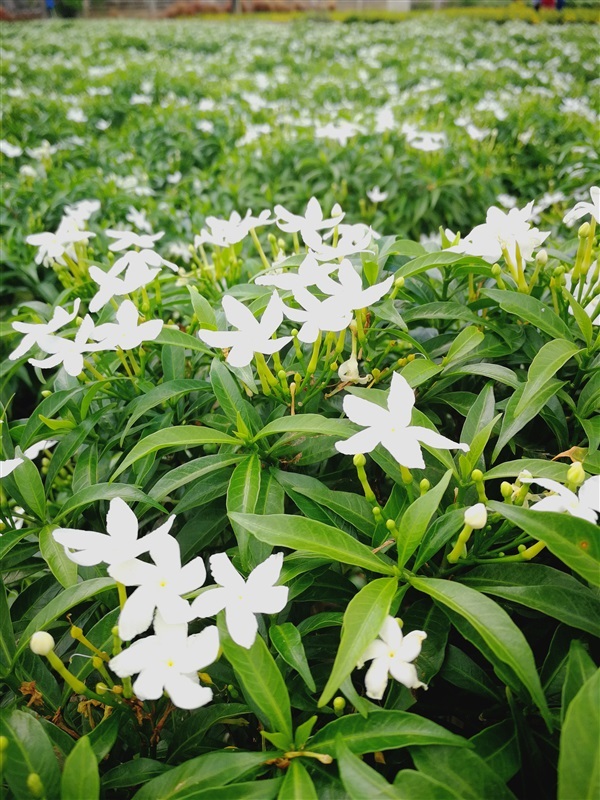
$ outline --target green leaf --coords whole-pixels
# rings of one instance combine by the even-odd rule
[[[129,484],[119,483],[101,483],[93,486],[89,486],[75,493],[64,503],[54,521],[56,523],[70,513],[84,506],[88,506],[101,500],[111,500],[117,497],[129,502],[140,502],[151,506],[167,514],[165,508],[141,490]]]
[[[464,255],[445,250],[438,252],[425,254],[409,261],[398,269],[395,274],[396,278],[401,277],[407,278],[422,273],[433,267],[441,267],[456,264],[456,262],[466,260]],[[468,259],[478,261],[481,259]]]
[[[335,436],[347,438],[355,432],[355,427],[346,420],[327,418],[318,414],[303,414],[299,415],[282,417],[269,423],[256,434],[253,441],[257,441],[267,436],[284,433],[293,433]],[[281,443],[279,442],[270,449],[274,449]]]
[[[81,490],[95,485],[99,483],[98,472],[98,458],[97,447],[94,442],[82,450],[75,463],[71,487],[74,494]]]
[[[63,587],[67,588],[77,583],[77,565],[66,555],[64,547],[56,542],[52,534],[57,526],[53,525],[49,525],[44,527],[40,530],[39,537],[40,550],[52,573]]]
[[[536,417],[552,397],[564,386],[563,382],[551,379],[538,390],[536,394],[522,411],[517,414],[517,408],[521,403],[521,399],[528,384],[521,385],[513,394],[506,405],[499,437],[492,455],[492,462],[496,460],[502,450],[526,424]]]
[[[600,794],[600,749],[598,745],[600,738],[600,669],[588,679],[572,701],[567,711],[561,733],[558,767],[558,800],[595,800]]]
[[[507,782],[513,778],[521,768],[521,756],[517,732],[514,722],[509,719],[488,727],[470,739],[478,756],[484,760],[487,764],[503,781]]]
[[[447,786],[439,782],[430,776],[420,772],[406,769],[397,773],[394,781],[394,785],[402,794],[400,795],[408,800],[462,800],[462,796],[454,791],[452,786]]]
[[[236,382],[227,366],[218,359],[213,359],[210,370],[210,378],[213,391],[225,416],[232,424],[237,425],[237,415],[240,414],[243,421],[250,432],[254,433],[260,428],[261,422],[259,415],[251,405],[244,400]]]
[[[123,410],[123,414],[128,420],[121,436],[121,445],[133,425],[150,410],[166,402],[178,399],[186,394],[206,387],[206,383],[197,380],[177,379],[167,381],[151,389],[143,395],[135,399]]]
[[[286,772],[285,777],[276,800],[318,800],[318,796],[312,780],[299,758],[294,758],[291,762]]]
[[[352,753],[359,754],[395,749],[412,745],[447,745],[455,747],[465,747],[469,745],[466,739],[451,732],[422,716],[403,711],[389,710],[371,711],[365,720],[360,714],[346,715],[327,724],[309,740],[307,747],[310,751],[336,756],[336,739],[340,735]]]
[[[150,454],[166,448],[174,450],[188,449],[209,444],[227,444],[240,445],[238,440],[220,431],[209,428],[190,425],[173,427],[153,433],[143,439],[134,446],[114,473],[111,479],[111,483],[132,464]]]
[[[568,327],[552,309],[547,304],[531,296],[515,292],[489,288],[481,289],[481,294],[494,300],[505,311],[516,316],[520,320],[524,320],[530,323],[553,338],[560,339],[573,340]]]
[[[564,287],[562,287],[563,295],[567,297],[577,323],[589,349],[591,347],[594,332],[593,325],[590,317],[583,307],[579,304],[570,292]]]
[[[46,501],[44,487],[38,470],[34,463],[26,457],[22,464],[13,472],[11,476],[15,483],[25,506],[28,509],[40,520],[44,522],[46,518]]]
[[[212,330],[217,330],[216,316],[212,307],[206,298],[200,294],[196,287],[188,285],[187,287],[192,304],[194,313],[201,328]]]
[[[341,735],[337,735],[336,744],[336,753],[341,780],[350,800],[362,800],[374,798],[381,800],[388,798],[392,800],[398,800],[404,796],[400,793],[398,789],[388,783],[385,778],[365,763],[349,749]]]
[[[398,586],[398,580],[394,578],[379,578],[365,586],[349,602],[344,615],[340,645],[331,672],[319,701],[319,707],[328,703],[359,662],[370,644],[377,636],[388,614]]]
[[[51,743],[41,724],[32,713],[14,709],[10,711],[4,710],[0,717],[0,735],[6,737],[8,743],[3,753],[3,782],[6,782],[15,800],[31,800],[32,794],[27,786],[27,778],[33,773],[38,775],[43,787],[43,796],[49,800],[59,800],[60,773],[57,759]]]
[[[403,627],[405,631],[419,630],[427,632],[427,638],[422,642],[421,651],[415,663],[420,681],[428,684],[439,671],[444,661],[450,625],[447,615],[430,598],[422,597],[413,602],[403,616]]]
[[[65,762],[61,783],[61,800],[97,800],[100,795],[100,780],[96,758],[88,737],[83,735],[77,742]]]
[[[512,461],[505,462],[485,472],[485,480],[493,480],[519,476],[522,470],[527,470],[536,477],[550,478],[564,483],[567,480],[568,464],[540,459],[521,459]]]
[[[238,783],[206,789],[199,787],[193,787],[179,791],[173,796],[173,800],[275,800],[282,783],[282,778],[274,778],[265,780]]]
[[[233,513],[252,514],[255,510],[260,490],[261,476],[261,465],[260,460],[256,454],[252,454],[237,465],[229,481],[226,504],[228,515]],[[247,571],[263,561],[269,554],[271,548],[256,540],[242,524],[232,520],[232,525],[238,544],[243,571]]]
[[[86,386],[78,386],[80,387],[55,392],[40,403],[29,418],[22,433],[19,444],[22,450],[26,449],[32,444],[34,439],[45,438],[38,435],[45,426],[40,417],[51,418],[69,401],[85,390]]]
[[[401,374],[413,389],[426,382],[442,371],[442,366],[435,363],[428,359],[415,358],[415,360],[407,363],[400,371]]]
[[[533,359],[529,368],[527,382],[515,409],[515,415],[520,414],[536,396],[545,385],[558,371],[561,367],[577,353],[580,352],[580,348],[572,342],[562,339],[558,339],[547,343],[538,351]]]
[[[111,578],[95,578],[67,588],[45,606],[30,622],[21,636],[15,657],[19,656],[28,645],[32,634],[39,630],[45,630],[53,621],[62,616],[73,607],[99,594],[115,588],[115,581]]]
[[[499,605],[476,590],[453,581],[413,577],[409,581],[414,588],[431,596],[434,600],[465,618],[473,627],[499,660],[508,665],[526,688],[549,726],[551,722],[550,714],[530,647],[521,631]]]
[[[544,542],[549,551],[593,585],[600,586],[600,539],[597,526],[587,521],[567,514],[519,508],[495,501],[489,501],[489,507],[522,529],[534,539]]]
[[[487,672],[483,670],[480,666],[461,650],[451,644],[447,647],[447,653],[442,670],[442,677],[452,685],[478,695],[494,702],[500,701],[501,695],[492,682]]]
[[[243,703],[220,703],[204,707],[202,711],[189,716],[177,729],[170,744],[170,752],[167,760],[171,762],[184,760],[186,754],[201,746],[210,727],[222,721],[251,713],[250,709]]]
[[[470,445],[481,430],[487,426],[492,420],[494,416],[495,400],[493,382],[489,382],[483,388],[470,408],[466,417],[461,433],[460,440]]]
[[[541,612],[557,619],[571,626],[588,632],[596,636],[600,636],[600,600],[595,594],[573,577],[563,572],[541,564],[529,563],[485,564],[476,568],[460,579],[462,583],[484,593],[493,595]]]
[[[236,464],[244,458],[244,454],[219,454],[215,455],[203,456],[185,463],[171,470],[161,477],[151,489],[151,495],[156,501],[161,502],[180,487],[192,482],[201,483],[203,478],[214,472],[219,471]]]
[[[46,487],[51,487],[60,470],[76,453],[95,427],[105,414],[107,414],[113,406],[101,409],[93,415],[81,421],[76,428],[62,438],[58,445],[54,448],[48,471],[46,475],[45,482]]]
[[[110,790],[133,787],[145,783],[162,774],[168,771],[170,767],[162,762],[147,758],[142,757],[119,765],[113,768],[104,774],[102,780],[102,786],[104,790]]]
[[[582,643],[577,640],[573,640],[570,644],[567,659],[565,676],[561,696],[561,721],[564,722],[566,714],[571,702],[586,682],[593,676],[596,671],[596,665]]]
[[[268,758],[274,757],[278,754],[271,752],[267,753],[220,750],[199,756],[152,779],[134,795],[134,800],[171,800],[185,791],[193,790],[197,792],[225,785],[231,782],[242,779],[260,768]]]
[[[462,800],[481,800],[488,798],[495,800],[515,800],[514,796],[499,776],[473,750],[440,747],[410,747],[410,753],[418,770],[458,792]]]
[[[446,377],[451,377],[452,374],[461,375],[465,374],[470,375],[480,375],[484,377],[489,378],[499,383],[504,384],[516,389],[520,386],[521,382],[514,371],[504,366],[484,362],[482,363],[469,364],[465,366],[455,367],[452,372]]]
[[[152,342],[162,345],[169,345],[177,347],[181,347],[207,355],[212,356],[213,352],[201,343],[198,338],[183,332],[176,328],[164,326],[160,334]]]
[[[291,622],[287,622],[280,625],[271,626],[269,630],[269,635],[272,643],[279,654],[286,663],[298,672],[311,692],[316,692],[316,687],[308,663],[302,642],[302,638],[296,627]]]
[[[468,326],[462,330],[454,340],[451,345],[446,356],[443,361],[444,372],[448,371],[459,362],[468,356],[484,340],[484,333],[475,326]]]
[[[0,677],[4,677],[10,672],[16,648],[13,628],[3,579],[0,574]]]
[[[370,549],[346,533],[320,522],[293,515],[274,515],[267,517],[259,515],[239,514],[230,514],[231,519],[241,524],[260,540],[275,546],[285,547],[295,550],[304,550],[337,561],[370,570],[374,572],[391,575],[395,574],[395,567],[390,561],[372,553]]]
[[[258,634],[252,647],[247,649],[237,644],[231,639],[225,624],[224,613],[220,611],[218,622],[220,641],[225,655],[235,672],[247,702],[266,728],[270,731],[287,734],[291,749],[293,745],[293,736],[289,695],[283,678],[263,639]]]
[[[84,738],[88,739],[94,754],[97,762],[101,763],[104,758],[110,753],[116,741],[124,721],[123,717],[119,710],[115,709],[111,715],[102,719],[90,733]]]
[[[398,566],[402,568],[413,554],[421,542],[433,515],[437,511],[452,475],[452,471],[447,471],[437,485],[429,490],[426,494],[416,499],[407,509],[403,515],[398,527],[399,534],[397,543],[398,553]]]

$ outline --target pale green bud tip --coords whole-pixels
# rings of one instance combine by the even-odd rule
[[[483,529],[487,523],[487,511],[483,503],[479,503],[469,508],[465,509],[464,518],[465,525],[467,525],[473,529]]]
[[[364,455],[365,454],[356,454],[353,458],[353,462],[354,466],[360,468],[365,466],[366,464],[366,459]]]
[[[536,263],[542,267],[546,265],[548,260],[548,255],[546,249],[541,249],[536,256]]]
[[[44,797],[45,793],[44,787],[40,777],[37,773],[30,773],[27,778],[26,783],[28,789],[31,794],[36,798],[40,798]]]
[[[422,479],[419,485],[421,491],[425,492],[429,490],[431,485],[429,480],[425,479]]]
[[[372,508],[372,512],[374,516],[378,519],[381,517],[382,511],[380,506],[377,505]]]
[[[54,649],[55,643],[54,639],[48,632],[42,631],[38,631],[33,634],[30,641],[30,648],[32,652],[38,655],[45,656],[49,654]]]
[[[491,272],[494,277],[499,277],[497,276],[501,275],[501,270],[502,272],[500,265],[496,263],[492,266],[491,271]]]
[[[43,390],[41,393],[42,397],[45,399],[51,396],[52,396],[52,392],[49,390]]]
[[[502,481],[500,488],[500,491],[503,497],[506,498],[510,497],[512,495],[513,489],[512,485],[506,481]]]
[[[394,286],[398,288],[398,289],[402,289],[405,285],[405,281],[404,277],[401,276],[394,281]]]
[[[106,684],[102,682],[98,682],[96,685],[96,693],[100,695],[106,694],[109,690],[109,688]]]
[[[579,237],[584,238],[588,236],[590,230],[590,226],[588,222],[585,222],[579,227],[578,234]]]
[[[396,526],[395,525],[395,521],[391,519],[388,519],[385,524],[386,524],[386,528],[390,531],[394,530]]]
[[[291,334],[293,337],[297,337],[299,332],[298,329],[294,329],[296,328],[292,329]]]
[[[346,700],[340,696],[336,696],[333,702],[333,707],[336,714],[341,714],[346,706]]]
[[[473,481],[477,482],[481,482],[483,479],[483,474],[481,470],[477,469],[476,469],[471,473],[471,477]]]
[[[283,369],[278,371],[277,376],[280,380],[285,380],[286,378],[286,373]]]
[[[580,486],[586,480],[586,475],[582,465],[579,461],[572,464],[567,473],[567,479],[568,483],[576,486]]]
[[[336,203],[333,207],[331,212],[331,216],[334,217],[341,216],[343,212],[341,207],[339,203]]]
[[[83,322],[83,318],[79,316],[77,316],[75,320],[75,324],[78,328],[79,327],[81,326]]]

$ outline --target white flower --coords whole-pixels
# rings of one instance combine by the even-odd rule
[[[37,631],[31,636],[30,643],[30,648],[34,654],[44,656],[48,655],[54,648],[55,642],[51,634],[45,631]]]
[[[22,148],[20,146],[12,144],[6,140],[2,139],[0,142],[0,152],[7,157],[12,158],[16,158],[21,156],[23,152]]]
[[[83,227],[84,223],[88,221],[93,214],[100,209],[100,201],[96,200],[83,200],[71,205],[67,205],[64,210],[64,216],[74,219],[78,227]]]
[[[29,459],[34,460],[42,451],[47,450],[57,444],[57,440],[42,440],[31,446],[24,451],[24,456]]]
[[[73,218],[67,217],[61,221],[56,233],[46,232],[27,236],[26,242],[31,245],[39,247],[35,259],[35,263],[49,266],[54,261],[63,266],[67,265],[62,256],[67,255],[75,261],[76,255],[73,249],[73,243],[86,241],[96,235],[92,232],[79,230]]]
[[[124,640],[130,640],[147,629],[151,624],[155,609],[159,611],[165,621],[170,625],[186,622],[193,618],[189,604],[181,595],[194,591],[204,584],[206,572],[202,559],[198,557],[182,567],[179,544],[175,538],[168,534],[155,537],[150,546],[150,555],[155,564],[151,564],[135,559],[110,565],[107,571],[115,580],[127,586],[138,586],[128,598],[121,612],[119,620],[119,636]]]
[[[363,377],[360,377],[358,367],[358,362],[356,356],[352,355],[349,359],[343,362],[338,369],[338,376],[341,382],[365,384],[372,380],[372,375],[369,374]]]
[[[351,455],[370,452],[380,443],[392,454],[399,464],[408,468],[424,468],[425,466],[419,442],[434,448],[448,449],[457,448],[467,453],[469,449],[468,445],[456,443],[434,431],[423,427],[410,425],[412,410],[414,403],[414,393],[407,381],[399,373],[394,373],[388,398],[388,411],[376,404],[352,395],[347,395],[343,402],[344,411],[351,420],[366,429],[355,434],[345,441],[336,442],[336,449],[340,452]]]
[[[352,310],[339,302],[337,298],[329,297],[322,301],[317,298],[307,290],[301,288],[294,291],[294,299],[301,305],[303,309],[294,309],[287,306],[282,307],[286,317],[294,321],[303,323],[298,334],[298,338],[301,342],[312,344],[317,340],[320,331],[326,332],[330,331],[339,332],[347,328],[352,320]]]
[[[485,506],[482,502],[477,504],[464,510],[464,523],[471,528],[476,530],[483,529],[487,523],[487,511]]]
[[[138,325],[139,313],[134,303],[129,300],[124,300],[116,313],[117,323],[105,323],[97,326],[91,335],[94,339],[111,348],[119,347],[123,350],[129,350],[139,346],[145,341],[150,341],[156,339],[160,333],[164,324],[162,320],[151,320]]]
[[[89,266],[89,275],[100,287],[98,291],[89,304],[89,310],[95,312],[101,309],[114,297],[124,295],[146,286],[159,274],[161,266],[166,266],[174,272],[178,272],[178,267],[151,249],[143,249],[139,251],[131,250],[116,260],[108,273],[95,266]],[[125,270],[125,276],[120,277]]]
[[[339,305],[340,309],[346,309],[355,310],[364,308],[376,302],[389,292],[394,280],[393,275],[380,283],[363,290],[361,278],[349,260],[344,259],[339,267],[338,274],[339,284],[324,274],[316,282],[320,290],[334,298]]]
[[[352,225],[341,224],[338,229],[339,235],[337,245],[333,246],[325,243],[324,239],[328,238],[332,233],[326,234],[323,238],[317,233],[309,244],[312,254],[320,261],[334,261],[369,249],[373,238],[380,238],[370,227],[362,223]]]
[[[225,349],[231,348],[226,360],[232,367],[243,367],[249,365],[255,353],[272,354],[277,352],[292,339],[288,336],[275,339],[271,338],[283,320],[282,304],[277,292],[274,292],[259,323],[247,307],[242,303],[229,295],[223,295],[222,304],[228,322],[236,327],[238,331],[213,331],[205,329],[198,331],[198,337],[209,346]]]
[[[379,186],[377,185],[370,190],[366,192],[368,198],[375,204],[383,202],[388,198],[388,193],[381,191]]]
[[[192,611],[195,616],[202,617],[213,616],[224,608],[228,632],[234,641],[241,646],[248,649],[254,644],[258,627],[256,614],[263,613],[271,614],[280,612],[286,605],[289,591],[287,587],[274,585],[279,578],[283,562],[283,553],[273,554],[255,568],[245,581],[235,569],[225,552],[210,556],[210,566],[212,574],[219,587],[206,590],[192,602]]]
[[[175,706],[185,709],[196,709],[211,701],[213,694],[210,688],[200,686],[197,672],[217,660],[219,649],[218,631],[214,625],[197,634],[187,637],[187,623],[170,625],[157,612],[154,624],[154,634],[132,644],[109,662],[110,669],[121,678],[139,673],[132,687],[139,700],[158,700],[165,690]]]
[[[299,232],[306,243],[312,247],[313,243],[318,247],[322,238],[316,233],[321,230],[331,229],[338,225],[344,217],[343,213],[328,219],[324,218],[322,209],[318,200],[313,196],[308,203],[304,215],[297,215],[290,212],[281,205],[276,205],[274,209],[278,227],[282,230],[290,233]]]
[[[133,207],[131,205],[125,219],[132,224],[135,228],[148,234],[152,234],[152,228],[146,216],[145,210],[138,211]]]
[[[594,185],[590,190],[590,194],[592,202],[588,203],[582,201],[578,203],[567,213],[563,219],[564,223],[570,226],[577,220],[586,215],[589,214],[600,224],[600,187]]]
[[[538,501],[532,506],[532,510],[543,511],[565,512],[593,523],[597,521],[600,510],[600,476],[594,476],[585,481],[580,488],[577,495],[573,492],[554,480],[539,478],[524,478],[523,483],[534,483],[554,493]]]
[[[138,539],[138,521],[134,513],[122,499],[117,497],[111,500],[106,518],[107,534],[77,529],[57,528],[53,533],[53,538],[65,548],[66,555],[77,564],[84,566],[91,566],[103,563],[111,565],[129,561],[150,550],[150,546],[157,537],[167,535],[176,517],[171,515],[164,524],[141,539]]]
[[[3,479],[12,473],[19,466],[24,463],[24,459],[17,456],[16,458],[0,461],[0,479]]]
[[[516,250],[518,246],[522,258],[526,261],[532,260],[534,249],[540,246],[551,232],[541,232],[536,228],[532,228],[529,221],[533,212],[534,201],[522,209],[513,208],[507,213],[494,206],[488,209],[486,223],[475,227],[460,243],[449,250],[482,257],[491,263],[499,260],[502,255],[502,248],[505,247],[512,261],[516,263]]]
[[[49,334],[55,333],[59,328],[72,321],[76,318],[80,304],[80,300],[78,297],[74,303],[73,310],[70,314],[60,306],[55,307],[51,320],[47,323],[25,323],[17,321],[12,323],[13,329],[25,335],[15,350],[9,354],[9,360],[17,360],[30,350],[34,345],[38,344],[40,337]]]
[[[138,234],[132,231],[105,229],[105,235],[116,240],[109,245],[109,250],[117,252],[133,247],[138,247],[142,249],[152,249],[154,245],[165,233],[161,232],[152,235],[146,234]]]
[[[233,211],[228,220],[210,216],[205,220],[209,230],[205,228],[201,230],[200,236],[196,238],[200,244],[208,243],[220,247],[226,247],[242,241],[248,234],[251,228],[271,222],[269,218],[270,211],[262,212],[259,217],[252,217],[249,209],[243,219],[237,211]]]
[[[86,315],[73,340],[69,340],[64,338],[48,334],[39,337],[38,342],[39,347],[51,356],[43,360],[30,358],[29,363],[37,367],[44,369],[55,367],[59,364],[63,364],[65,370],[69,375],[76,377],[83,371],[84,365],[83,353],[112,349],[103,343],[96,344],[88,343],[89,338],[94,334],[94,322],[90,316]]]
[[[389,675],[409,689],[427,688],[426,684],[422,683],[418,679],[416,668],[412,663],[420,654],[423,640],[427,638],[427,634],[421,630],[416,630],[404,636],[396,619],[389,615],[385,620],[379,633],[379,638],[370,644],[357,666],[360,669],[366,661],[373,661],[365,676],[366,695],[372,699],[381,700],[387,685]]]
[[[293,291],[310,286],[315,285],[320,277],[329,274],[339,268],[339,264],[333,263],[327,263],[319,264],[313,255],[308,254],[300,265],[297,272],[288,272],[284,273],[279,270],[267,273],[256,278],[255,283],[258,285],[274,286],[280,289]]]

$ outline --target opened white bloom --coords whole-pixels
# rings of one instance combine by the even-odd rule
[[[149,551],[154,564],[150,564],[136,559],[110,565],[108,569],[109,575],[124,585],[137,587],[124,604],[119,620],[119,636],[127,641],[147,630],[151,623],[156,608],[168,624],[176,624],[187,622],[193,618],[189,603],[181,596],[194,591],[203,585],[206,575],[204,563],[200,557],[194,559],[182,568],[181,564],[180,549],[177,540],[169,534],[164,533],[153,538]]]
[[[281,611],[286,605],[289,591],[287,586],[274,586],[280,575],[283,562],[283,553],[273,554],[255,568],[245,582],[224,552],[210,556],[210,566],[212,574],[219,587],[206,590],[192,602],[192,613],[198,617],[213,616],[224,608],[228,632],[237,644],[248,649],[254,644],[258,627],[258,623],[255,615],[261,613],[273,614]]]
[[[317,340],[320,332],[339,332],[346,329],[352,320],[352,309],[334,297],[329,297],[322,301],[317,298],[306,289],[301,288],[294,291],[294,299],[301,305],[303,309],[295,309],[284,305],[284,312],[287,318],[295,322],[303,323],[298,333],[298,338],[301,342],[312,344]]]
[[[423,688],[427,689],[427,685],[418,680],[416,668],[412,662],[417,658],[421,651],[422,643],[428,636],[424,631],[416,630],[404,636],[396,619],[389,615],[385,620],[379,633],[379,638],[370,644],[357,666],[361,669],[366,661],[373,661],[365,676],[366,695],[372,699],[381,700],[386,689],[389,675],[409,689]]]
[[[361,278],[349,260],[345,259],[340,265],[338,273],[339,283],[324,275],[317,280],[317,286],[325,293],[332,296],[341,307],[353,310],[364,308],[376,302],[389,292],[394,280],[393,275],[380,283],[363,290]]]
[[[221,247],[225,247],[242,241],[248,234],[251,228],[255,228],[273,222],[269,210],[262,211],[258,217],[253,216],[249,209],[243,219],[237,211],[232,212],[229,219],[222,219],[210,216],[206,220],[207,229],[202,229],[200,234],[195,241],[196,246],[206,243]]]
[[[160,232],[152,235],[148,234],[138,234],[132,231],[110,229],[106,229],[105,234],[109,237],[116,240],[109,245],[109,250],[116,252],[122,251],[132,247],[138,247],[142,249],[152,249],[156,241],[164,236],[164,232]]]
[[[410,422],[415,399],[413,391],[407,381],[399,373],[393,373],[387,411],[377,404],[352,395],[347,395],[343,402],[343,409],[350,420],[365,428],[345,441],[336,442],[335,447],[340,452],[353,455],[370,452],[380,443],[392,454],[399,464],[408,468],[425,468],[420,442],[433,448],[446,449],[458,448],[464,452],[469,452],[469,445],[456,443],[434,431],[420,426],[411,426]]]
[[[81,301],[78,297],[74,302],[73,311],[70,313],[65,309],[58,305],[54,310],[53,315],[48,323],[25,323],[17,321],[12,323],[13,329],[25,335],[15,350],[9,354],[9,360],[17,360],[30,350],[33,346],[37,344],[42,336],[54,333],[66,324],[72,321],[76,318]]]
[[[229,295],[223,295],[222,304],[227,321],[238,329],[237,331],[214,331],[203,329],[198,332],[198,337],[209,346],[225,349],[230,348],[226,361],[233,367],[244,367],[251,363],[255,352],[269,355],[279,351],[292,339],[288,336],[275,339],[271,338],[283,320],[283,308],[278,293],[274,292],[259,323],[248,308],[242,303]]]
[[[162,330],[164,324],[162,320],[152,320],[139,324],[139,311],[131,300],[125,300],[120,306],[116,314],[117,323],[106,323],[96,326],[92,334],[92,338],[111,348],[119,347],[123,350],[129,350],[139,346],[144,342],[156,339]]]
[[[103,563],[114,565],[135,559],[143,553],[149,552],[151,546],[157,537],[164,536],[169,532],[176,517],[172,514],[164,524],[144,537],[138,539],[138,521],[136,516],[123,499],[117,497],[111,500],[106,518],[107,534],[77,529],[57,528],[53,533],[53,538],[65,548],[66,555],[74,562],[83,566],[91,566]]]
[[[145,211],[139,211],[133,207],[131,205],[125,218],[129,222],[137,229],[148,234],[152,234],[152,227],[147,218]]]
[[[7,157],[12,158],[16,158],[21,156],[23,152],[22,148],[20,146],[11,144],[11,143],[4,139],[0,140],[0,152]]]
[[[67,265],[63,258],[65,254],[73,260],[77,259],[73,246],[76,242],[85,242],[96,235],[92,232],[80,230],[74,219],[70,217],[64,217],[55,233],[47,232],[27,236],[26,242],[31,245],[39,247],[35,259],[36,264],[43,264],[48,267],[54,262],[63,266]]]
[[[47,450],[51,448],[58,443],[56,440],[42,440],[31,446],[24,451],[24,456],[29,459],[34,460],[42,451]]]
[[[78,227],[83,227],[85,222],[87,222],[92,215],[100,209],[100,201],[96,200],[83,200],[71,205],[67,205],[64,210],[64,216],[74,219]]]
[[[168,625],[158,612],[154,622],[154,634],[132,644],[109,662],[110,669],[121,678],[139,674],[132,687],[139,700],[158,700],[165,690],[176,707],[186,709],[198,708],[211,701],[213,694],[211,688],[199,686],[198,672],[217,660],[219,649],[219,640],[216,626],[210,626],[200,633],[187,637],[187,623]]]
[[[109,344],[101,343],[94,344],[87,341],[93,336],[95,326],[91,317],[87,314],[72,341],[67,339],[49,334],[39,337],[38,344],[40,348],[51,355],[45,359],[29,359],[29,363],[39,368],[46,369],[62,364],[66,372],[75,378],[83,371],[84,365],[83,353],[96,352],[103,350],[112,349]]]
[[[325,263],[319,264],[313,255],[308,254],[300,265],[297,272],[282,272],[279,270],[269,272],[256,278],[255,283],[259,285],[275,286],[279,289],[295,291],[299,289],[314,285],[317,283],[320,277],[328,275],[339,268],[339,264],[335,263]]]
[[[488,209],[486,223],[475,227],[459,244],[449,250],[482,257],[490,263],[497,261],[502,257],[504,247],[515,264],[517,260],[517,246],[524,261],[532,261],[534,249],[542,245],[551,232],[541,232],[536,228],[532,228],[529,221],[533,212],[534,202],[532,201],[522,209],[513,208],[507,213],[494,206]]]
[[[297,215],[290,212],[281,205],[276,205],[274,209],[278,227],[285,232],[294,233],[300,233],[304,242],[310,246],[319,246],[321,239],[317,231],[331,229],[338,225],[344,217],[343,213],[330,218],[324,218],[320,202],[313,196],[308,203],[304,215]]]
[[[373,238],[380,238],[369,226],[362,223],[352,225],[340,224],[338,241],[336,246],[326,244],[325,239],[330,238],[331,232],[323,237],[317,234],[309,245],[312,252],[316,259],[320,261],[334,261],[351,255],[369,250]]]
[[[388,193],[381,191],[379,186],[377,185],[370,190],[366,192],[368,198],[371,202],[375,204],[383,202],[388,198]]]
[[[567,213],[563,219],[564,223],[570,226],[577,220],[589,214],[600,224],[600,187],[594,185],[590,190],[590,194],[592,202],[589,203],[582,201],[578,203]]]
[[[595,523],[600,512],[600,476],[594,476],[585,481],[581,486],[576,494],[561,484],[551,479],[537,478],[526,478],[521,481],[525,483],[534,483],[554,493],[536,502],[532,507],[532,510],[543,511],[553,511],[559,513],[568,513],[576,517]]]

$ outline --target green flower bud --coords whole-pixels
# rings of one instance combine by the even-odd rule
[[[493,277],[496,278],[501,275],[502,270],[501,269],[500,265],[496,263],[491,268],[491,272]]]
[[[581,463],[579,462],[575,462],[569,467],[567,474],[567,482],[573,486],[577,487],[583,484],[586,478],[586,474]]]
[[[581,238],[586,238],[589,234],[590,230],[590,226],[588,222],[584,222],[579,228],[578,232],[578,236]]]
[[[395,521],[391,519],[388,519],[385,524],[388,531],[392,531],[396,529]]]
[[[401,276],[394,281],[394,286],[399,289],[403,288],[405,284],[405,278]]]
[[[45,400],[48,396],[49,398],[52,394],[53,393],[49,390],[43,390],[41,393],[42,396]]]
[[[536,256],[536,264],[541,267],[545,266],[548,261],[548,255],[546,249],[541,249]]]
[[[483,475],[482,471],[478,469],[474,469],[471,475],[472,480],[476,482],[480,482],[482,481],[484,476]]]
[[[353,463],[355,467],[360,468],[364,468],[366,464],[366,459],[364,455],[362,454],[356,454],[353,458]]]
[[[346,701],[342,696],[338,696],[334,698],[333,705],[334,712],[338,717],[342,715],[344,711],[346,705]]]
[[[30,642],[30,648],[32,652],[38,655],[46,656],[54,649],[55,643],[54,639],[48,632],[42,631],[37,631],[32,636]]]
[[[32,796],[36,798],[43,798],[45,794],[44,786],[38,773],[30,773],[27,778],[26,783],[28,789]]]
[[[508,481],[503,481],[500,487],[500,491],[504,499],[510,498],[513,492],[513,487]]]

